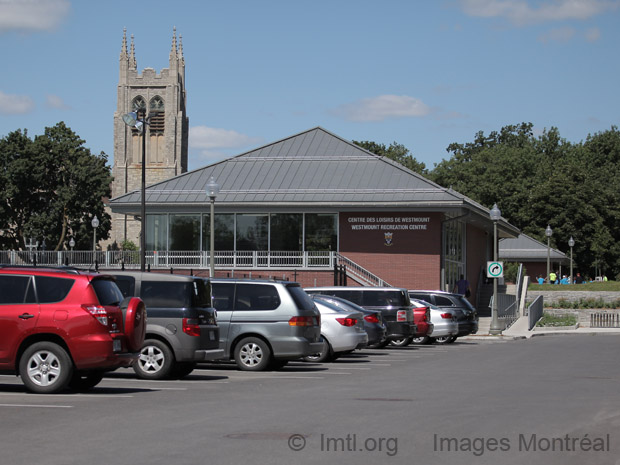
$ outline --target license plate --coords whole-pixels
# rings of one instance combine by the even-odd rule
[[[116,352],[120,352],[122,349],[121,340],[119,339],[114,339],[113,342],[113,351]]]
[[[215,335],[214,331],[209,331],[209,337],[211,341],[214,341],[215,339]]]

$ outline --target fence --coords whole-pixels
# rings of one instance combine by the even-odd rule
[[[590,313],[590,328],[620,328],[620,314],[616,313],[602,312]]]
[[[336,253],[328,251],[307,252],[297,251],[219,251],[214,254],[215,268],[244,269],[333,269],[337,262]],[[24,251],[0,251],[0,263],[12,265],[36,265],[89,267],[122,268],[131,269],[140,267],[140,253],[136,251],[40,251],[33,252]],[[147,251],[145,255],[146,266],[153,268],[206,269],[210,267],[210,253],[205,251]]]
[[[530,332],[534,327],[539,319],[543,316],[543,296],[538,296],[528,307],[528,316],[529,320],[528,323]]]

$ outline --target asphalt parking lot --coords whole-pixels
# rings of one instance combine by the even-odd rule
[[[0,427],[3,465],[34,463],[57,464],[224,464],[267,463],[271,464],[356,463],[441,464],[445,463],[620,464],[620,402],[618,398],[620,337],[602,336],[557,336],[502,342],[466,341],[444,346],[419,346],[359,351],[328,365],[293,362],[280,371],[254,373],[238,371],[234,364],[205,364],[185,379],[174,381],[145,381],[136,379],[129,369],[111,373],[91,392],[47,395],[27,394],[18,378],[0,375]]]

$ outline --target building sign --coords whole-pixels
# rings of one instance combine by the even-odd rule
[[[424,214],[415,214],[400,212],[384,212],[380,213],[370,212],[359,213],[343,212],[340,216],[339,224],[340,234],[340,250],[352,252],[418,253],[426,253],[439,247],[440,236],[440,219],[436,213]]]
[[[430,221],[430,217],[426,216],[421,217],[407,216],[373,216],[355,217],[348,217],[348,222],[352,231],[366,231],[370,230],[389,231],[427,231]]]

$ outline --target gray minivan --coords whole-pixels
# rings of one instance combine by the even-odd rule
[[[413,309],[407,289],[390,287],[376,287],[333,286],[325,287],[304,288],[308,294],[319,294],[335,296],[345,299],[369,310],[379,310],[387,327],[387,339],[374,347],[385,347],[391,340],[410,340],[415,335],[416,329],[414,322]],[[407,341],[404,345],[409,345]]]
[[[217,324],[216,312],[212,305],[211,290],[209,284],[202,278],[188,276],[146,272],[118,271],[110,271],[105,273],[114,276],[117,284],[124,296],[138,296],[144,301],[147,311],[147,324],[145,340],[140,353],[140,357],[133,367],[138,377],[145,379],[160,379],[179,378],[187,375],[193,371],[197,363],[224,358],[224,351],[219,347],[220,329]]]
[[[319,353],[324,346],[320,336],[320,314],[313,301],[296,282],[225,278],[210,279],[213,295],[213,306],[217,309],[220,329],[220,347],[224,350],[226,358],[234,360],[241,370],[260,371],[284,366],[288,361]]]

